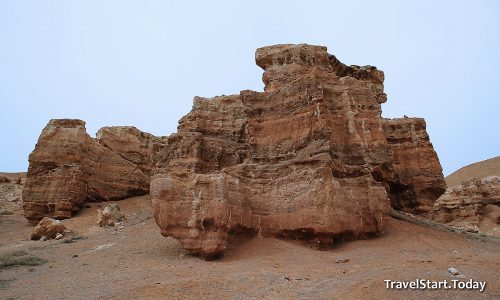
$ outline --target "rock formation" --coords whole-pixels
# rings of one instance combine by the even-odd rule
[[[326,52],[326,47],[303,45],[278,45],[257,49],[256,62],[263,70],[264,92],[243,91],[236,95],[207,98],[195,97],[192,111],[179,121],[178,132],[168,137],[156,137],[132,127],[107,127],[100,129],[95,140],[85,132],[84,122],[79,120],[52,120],[43,131],[32,154],[24,194],[25,215],[33,225],[44,216],[67,219],[87,201],[113,200],[147,192],[149,181],[155,218],[163,235],[177,238],[183,247],[196,254],[211,257],[224,253],[229,235],[245,232],[263,236],[277,236],[313,240],[322,245],[328,245],[337,240],[369,237],[380,233],[385,227],[390,206],[410,212],[427,212],[446,187],[438,159],[427,134],[424,120],[416,118],[386,119],[381,118],[381,106],[387,99],[383,89],[384,73],[373,66],[348,66]]]
[[[389,176],[384,178],[384,182],[389,186],[389,196],[391,200],[391,206],[395,209],[413,213],[422,213],[430,211],[434,205],[434,201],[446,190],[446,184],[443,178],[442,169],[437,156],[430,141],[427,133],[425,120],[421,118],[402,118],[400,119],[383,119],[383,126],[389,146],[393,153],[392,165],[393,169]]]
[[[465,228],[477,228],[473,231],[479,231],[487,232],[491,230],[498,232],[500,228],[500,176],[490,176],[482,179],[470,179],[458,186],[448,189],[445,194],[438,199],[435,203],[431,215],[433,219],[439,222]]]
[[[139,166],[124,158],[116,152],[100,144],[86,133],[85,122],[80,120],[61,119],[63,120],[51,120],[42,132],[35,148],[29,158],[29,169],[27,175],[27,180],[23,190],[23,205],[26,217],[31,224],[35,224],[45,216],[62,219],[71,217],[73,213],[79,210],[85,201],[102,201],[122,199],[131,196],[147,193],[149,189],[149,176],[143,172]],[[133,146],[128,147],[122,147],[122,151],[135,148]]]
[[[315,240],[321,244],[329,244],[338,239],[362,238],[377,234],[384,229],[391,199],[394,206],[409,211],[429,209],[444,190],[445,184],[439,162],[430,142],[422,119],[406,119],[384,120],[381,116],[381,104],[387,100],[383,88],[384,73],[371,66],[346,66],[327,52],[325,47],[305,45],[278,45],[257,49],[256,64],[264,69],[265,92],[243,91],[238,95],[218,97],[211,99],[195,97],[192,111],[179,122],[178,132],[153,146],[153,175],[151,190],[154,215],[163,235],[177,238],[183,247],[196,254],[211,257],[224,253],[229,233],[249,232],[264,236],[280,236]]]

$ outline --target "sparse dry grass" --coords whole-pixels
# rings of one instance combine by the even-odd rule
[[[33,256],[29,256],[28,252],[21,250],[20,250],[0,255],[0,271],[6,269],[21,266],[36,266],[41,265],[47,262],[47,260],[37,257]]]

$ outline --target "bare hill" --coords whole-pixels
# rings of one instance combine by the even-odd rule
[[[489,176],[495,175],[500,176],[500,156],[499,156],[486,160],[474,163],[464,167],[456,171],[445,178],[448,187],[452,187],[458,185],[467,180],[474,178],[480,179]]]

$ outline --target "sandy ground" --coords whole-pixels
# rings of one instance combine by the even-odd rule
[[[327,251],[319,251],[301,242],[264,238],[239,239],[233,242],[223,259],[215,261],[205,261],[184,252],[176,240],[161,236],[152,216],[149,195],[122,200],[118,202],[127,219],[122,229],[103,229],[95,224],[97,206],[106,204],[90,204],[75,218],[63,221],[67,227],[85,237],[73,243],[61,241],[29,241],[31,228],[22,216],[22,210],[16,208],[13,215],[0,215],[0,255],[21,249],[34,256],[49,260],[46,264],[33,267],[18,267],[0,270],[0,299],[196,299],[201,298],[222,299],[286,299],[419,299],[424,298],[473,299],[500,299],[500,243],[471,241],[462,237],[392,219],[386,232],[378,238],[340,244]],[[488,282],[485,292],[461,290],[389,290],[385,288],[384,279],[407,281],[418,279],[450,280],[455,278],[465,281],[471,279]],[[454,267],[463,273],[462,277],[455,277],[446,271],[448,267]],[[337,260],[347,258],[349,262],[339,264]]]

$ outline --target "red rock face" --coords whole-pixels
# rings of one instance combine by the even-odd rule
[[[425,132],[425,126],[416,128],[414,141],[410,126],[403,125],[404,121],[390,121],[381,118],[381,104],[387,100],[383,90],[384,73],[373,67],[346,66],[327,53],[326,47],[303,45],[278,45],[259,49],[256,53],[257,64],[264,69],[265,92],[242,91],[239,95],[216,97],[212,99],[195,98],[193,110],[180,121],[178,132],[154,147],[154,165],[151,192],[155,218],[163,235],[178,239],[183,247],[194,253],[206,256],[217,256],[225,251],[228,234],[244,231],[267,236],[290,236],[306,239],[315,239],[321,244],[329,244],[340,238],[361,238],[377,234],[384,229],[391,196],[393,203],[409,209],[424,207],[437,198],[444,182],[439,163]],[[392,130],[401,130],[410,135],[410,141],[390,138],[398,134]],[[419,155],[419,161],[415,162],[405,155],[406,148]],[[398,202],[402,190],[408,191],[408,197]],[[397,190],[393,189],[396,183],[405,186]],[[428,173],[421,168],[430,165]]]
[[[24,189],[23,196],[25,216],[31,224],[35,224],[44,217],[50,217],[60,219],[69,218],[74,212],[79,210],[85,201],[116,200],[139,194],[145,194],[149,189],[149,177],[140,170],[138,166],[126,160],[108,148],[102,146],[87,134],[85,128],[85,121],[64,119],[62,120],[51,120],[42,132],[35,149],[31,154],[29,160],[30,164]]]
[[[386,134],[388,143],[394,154],[392,164],[393,171],[383,180],[389,186],[389,195],[392,207],[396,209],[412,213],[422,213],[429,212],[432,208],[436,199],[446,191],[446,184],[444,180],[440,163],[427,134],[425,120],[421,118],[402,118],[400,119],[383,119],[383,127]]]

